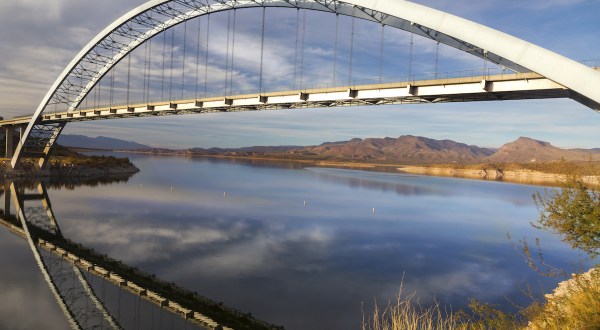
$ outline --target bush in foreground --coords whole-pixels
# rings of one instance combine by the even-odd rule
[[[495,306],[474,300],[469,304],[469,311],[448,312],[436,303],[429,307],[425,307],[413,302],[414,294],[402,298],[402,289],[397,297],[395,304],[389,304],[383,311],[376,305],[372,316],[366,320],[363,314],[362,330],[449,330],[526,329],[531,330],[554,329],[600,329],[600,268],[595,268],[584,274],[573,274],[571,279],[561,282],[552,294],[546,294],[544,303],[536,302],[514,314],[507,313],[500,310]]]

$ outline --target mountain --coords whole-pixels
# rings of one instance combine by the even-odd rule
[[[251,146],[253,147],[231,148],[195,148],[187,149],[188,152],[199,154],[206,154],[210,155],[219,154],[228,154],[232,155],[239,154],[263,154],[281,152],[285,152],[291,150],[297,149],[303,147],[297,146]]]
[[[348,141],[329,143],[325,143],[318,146],[306,147],[288,152],[303,157],[316,156],[325,157],[332,160],[357,160],[368,161],[397,162],[407,164],[459,163],[472,163],[481,161],[492,154],[492,150],[464,144],[449,140],[436,140],[417,136],[408,135],[395,138],[374,138],[360,139],[356,138]]]
[[[61,145],[67,147],[81,148],[98,149],[110,150],[125,149],[135,150],[138,149],[149,149],[149,146],[141,144],[135,142],[100,136],[93,138],[81,135],[63,134],[59,136],[57,142]]]
[[[561,160],[575,161],[600,160],[600,153],[595,149],[585,150],[587,149],[562,149],[554,146],[547,142],[537,140],[525,137],[521,137],[516,140],[505,144],[492,155],[484,160],[487,162],[517,162],[521,163],[532,162],[545,162]]]

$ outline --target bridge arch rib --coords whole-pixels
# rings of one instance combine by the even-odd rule
[[[520,39],[471,21],[431,8],[403,0],[202,0],[152,0],[127,13],[102,31],[84,47],[59,76],[38,107],[22,136],[11,162],[13,169],[17,166],[27,146],[36,145],[42,149],[38,164],[38,168],[43,168],[53,144],[65,124],[43,125],[39,122],[48,105],[62,104],[70,111],[75,110],[101,78],[126,56],[146,41],[169,28],[194,18],[216,12],[236,9],[258,7],[281,7],[325,11],[374,21],[423,36],[482,58],[516,72],[533,71],[569,89],[572,98],[596,110],[600,110],[600,72],[555,53]]]

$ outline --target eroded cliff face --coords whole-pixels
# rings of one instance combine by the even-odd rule
[[[487,180],[502,181],[529,184],[556,185],[560,181],[565,179],[565,175],[559,174],[548,173],[530,170],[514,170],[504,171],[497,169],[466,169],[429,166],[404,166],[397,168],[400,172],[429,175],[462,178]],[[583,176],[582,180],[586,183],[594,186],[600,184],[600,177],[596,176]]]
[[[537,330],[540,329],[597,329],[600,325],[600,268],[593,268],[587,272],[580,274],[573,274],[570,279],[560,282],[553,292],[545,295],[546,301],[540,312],[529,323],[527,329]]]

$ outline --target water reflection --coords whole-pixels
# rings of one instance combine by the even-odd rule
[[[76,329],[183,329],[228,327],[219,324],[216,319],[236,328],[275,328],[249,316],[225,307],[171,283],[166,282],[71,241],[63,236],[51,206],[45,182],[4,182],[0,195],[4,202],[0,222],[14,234],[26,240],[46,283],[71,328]],[[74,188],[74,181],[57,185]],[[15,320],[13,315],[13,322],[20,327],[23,321]],[[84,185],[90,183],[78,181],[76,185]]]
[[[397,178],[398,174],[390,174],[390,180],[385,180],[385,176],[380,173],[375,174],[379,179],[372,178],[369,172],[364,172],[353,170],[346,170],[322,168],[309,168],[314,171],[320,180],[333,183],[346,185],[352,188],[362,189],[366,189],[384,192],[394,192],[398,195],[402,196],[421,195],[438,195],[442,196],[450,193],[440,189],[412,184],[405,182],[394,182],[394,178]]]

